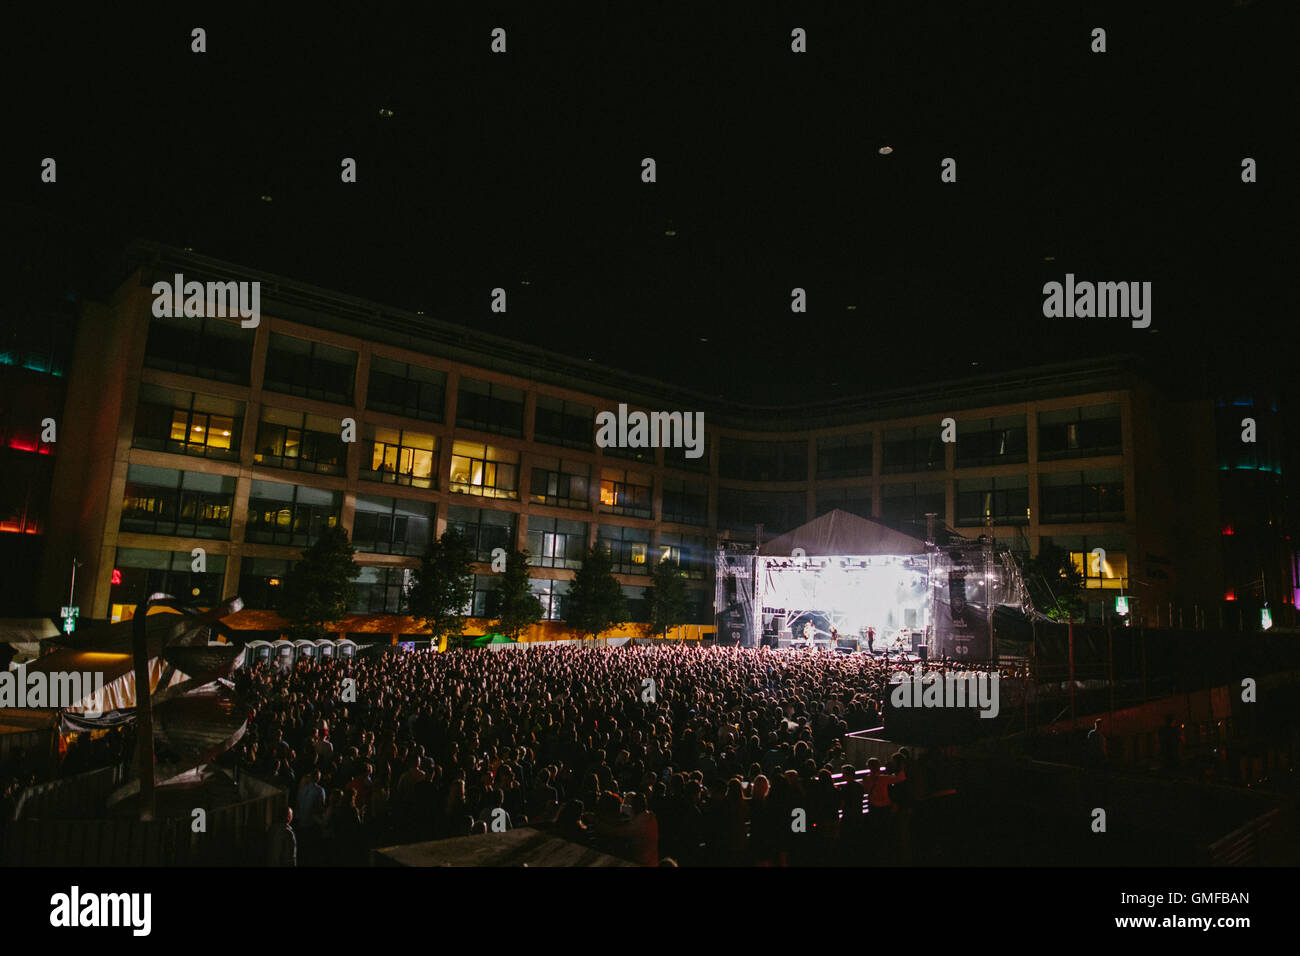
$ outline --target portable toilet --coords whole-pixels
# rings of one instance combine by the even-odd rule
[[[272,646],[270,642],[260,639],[247,642],[245,646],[245,653],[244,662],[245,666],[251,666],[271,659]]]
[[[294,661],[295,648],[293,642],[285,639],[279,639],[272,643],[272,655],[278,666],[285,668],[291,667]]]
[[[314,641],[307,639],[302,639],[294,643],[295,653],[294,657],[295,661],[305,659],[314,660],[317,652],[317,648]]]
[[[319,658],[324,659],[334,658],[336,646],[334,641],[330,639],[318,639],[315,643],[317,647],[317,654]]]
[[[357,643],[347,638],[342,638],[337,643],[337,656],[342,659],[351,659],[355,657],[357,650]]]

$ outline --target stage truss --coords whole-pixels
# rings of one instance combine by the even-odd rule
[[[988,539],[959,539],[917,555],[759,556],[753,549],[732,546],[717,552],[716,600],[719,638],[747,646],[788,644],[804,638],[805,624],[811,622],[819,646],[828,646],[832,626],[842,638],[863,638],[867,627],[875,629],[875,650],[928,648],[929,654],[970,660],[987,659],[992,653],[992,607],[1005,606],[1026,610],[1028,602],[1019,567],[1009,552],[996,550]]]

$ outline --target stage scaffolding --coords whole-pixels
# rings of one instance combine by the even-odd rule
[[[869,626],[875,630],[875,649],[918,651],[924,646],[929,656],[983,661],[997,655],[992,610],[999,606],[1028,611],[1028,598],[1018,564],[1009,551],[995,549],[991,539],[968,539],[952,534],[943,543],[926,547],[924,553],[897,555],[764,555],[745,545],[725,545],[716,554],[716,608],[719,640],[744,646],[786,645],[811,632],[820,646],[829,646],[829,630],[835,627],[840,638],[859,638],[865,650],[864,630]]]

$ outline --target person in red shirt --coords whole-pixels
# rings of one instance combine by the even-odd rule
[[[878,758],[869,758],[867,768],[869,773],[866,784],[868,791],[868,805],[870,811],[892,810],[893,806],[889,796],[889,785],[906,778],[903,772],[896,774],[888,772],[881,764]]]

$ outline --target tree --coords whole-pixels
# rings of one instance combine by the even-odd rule
[[[1049,545],[1041,548],[1038,555],[1029,559],[1021,559],[1023,575],[1031,600],[1037,609],[1052,619],[1065,622],[1082,619],[1086,610],[1083,593],[1084,576],[1072,561],[1069,552],[1061,548]]]
[[[609,628],[626,621],[629,616],[626,602],[621,586],[612,573],[612,559],[609,553],[598,547],[592,547],[585,557],[581,568],[577,571],[564,602],[565,621],[578,632],[594,638]]]
[[[541,618],[544,610],[541,602],[531,589],[528,571],[528,556],[526,551],[512,550],[507,553],[505,570],[501,578],[497,593],[499,598],[497,625],[501,633],[512,640],[517,640],[524,630]]]
[[[659,633],[666,637],[667,630],[687,623],[690,616],[690,606],[688,590],[678,563],[670,559],[663,559],[656,566],[652,575],[652,583],[647,595],[649,607],[650,629],[652,633]]]
[[[462,645],[464,627],[474,596],[474,551],[469,540],[458,529],[450,528],[438,539],[432,541],[413,577],[413,583],[407,594],[407,611],[431,630],[431,640],[435,647],[446,637],[449,647]]]
[[[355,550],[351,545],[346,531],[338,524],[322,533],[316,542],[302,552],[302,557],[287,575],[280,601],[280,613],[289,623],[288,633],[294,639],[322,639],[330,633],[328,626],[341,620],[353,602],[355,589],[352,583],[361,570],[354,560]]]

